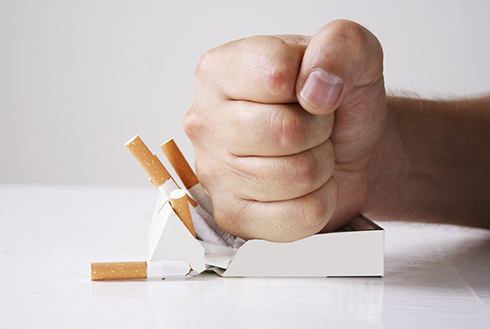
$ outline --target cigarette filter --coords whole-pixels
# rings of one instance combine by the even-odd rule
[[[176,213],[183,223],[191,233],[196,238],[196,231],[193,224],[191,215],[189,207],[189,203],[187,195],[185,190],[181,189],[178,189],[171,192],[169,196],[170,196],[170,202],[172,207]]]
[[[169,140],[162,144],[161,148],[163,152],[175,170],[177,174],[186,188],[189,189],[193,186],[199,183],[198,178],[180,150],[173,139],[169,139]]]
[[[147,262],[114,262],[110,263],[106,262],[100,263],[91,263],[91,281],[106,280],[126,280],[147,279]]]
[[[139,136],[135,136],[125,144],[147,173],[150,178],[150,181],[157,187],[162,185],[171,178],[170,174],[168,172],[160,161],[155,154],[152,153]]]

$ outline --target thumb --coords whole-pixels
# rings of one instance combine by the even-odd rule
[[[343,99],[353,88],[368,85],[379,80],[383,73],[383,58],[381,46],[375,36],[359,24],[345,20],[337,20],[323,26],[318,33],[313,36],[304,54],[303,59],[296,83],[296,92],[298,101],[305,110],[313,114],[321,115],[331,113],[341,104]]]

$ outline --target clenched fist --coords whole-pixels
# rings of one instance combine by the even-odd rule
[[[196,168],[199,179],[209,192],[213,205],[215,219],[222,228],[245,239],[260,238],[275,241],[290,241],[309,236],[322,230],[333,230],[361,213],[366,200],[371,164],[376,155],[377,146],[383,131],[386,114],[382,48],[374,35],[354,22],[339,20],[326,25],[312,37],[296,35],[265,36],[253,37],[231,42],[209,51],[201,59],[196,70],[197,92],[192,106],[185,117],[184,128],[193,144],[196,156]]]

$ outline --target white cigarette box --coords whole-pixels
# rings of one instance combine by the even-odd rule
[[[352,222],[335,232],[318,234],[294,242],[278,243],[261,240],[249,240],[237,249],[220,246],[203,242],[194,238],[174,212],[164,195],[161,194],[149,230],[149,261],[182,261],[188,263],[192,270],[193,276],[207,270],[211,270],[224,277],[324,277],[341,276],[345,277],[374,276],[384,276],[384,230],[373,222],[363,217],[356,218]]]

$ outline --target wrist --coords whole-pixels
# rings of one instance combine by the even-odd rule
[[[367,199],[362,211],[365,216],[377,219],[406,220],[488,227],[490,222],[486,220],[490,211],[490,200],[486,178],[490,164],[490,145],[488,141],[488,128],[490,121],[490,102],[488,98],[442,101],[387,97],[387,119],[368,170]]]
[[[401,139],[399,125],[399,109],[403,107],[402,103],[407,100],[399,97],[386,96],[386,118],[385,123],[381,128],[381,134],[368,167],[367,174],[367,196],[361,213],[367,217],[379,219],[396,219],[403,216],[401,213],[406,211],[407,205],[400,204],[400,190],[392,187],[401,183],[411,170],[411,163],[406,153]]]

